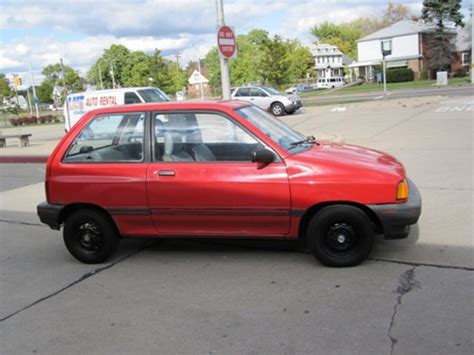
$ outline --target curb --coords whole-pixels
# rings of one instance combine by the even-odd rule
[[[20,155],[18,156],[0,156],[0,163],[46,163],[47,160],[49,156],[30,156]]]

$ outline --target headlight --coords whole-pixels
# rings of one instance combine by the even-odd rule
[[[409,195],[409,189],[408,184],[406,179],[404,179],[397,184],[396,199],[400,201],[407,200]]]

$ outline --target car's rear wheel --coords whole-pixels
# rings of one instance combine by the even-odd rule
[[[106,261],[114,252],[119,242],[119,238],[115,226],[108,216],[103,212],[91,209],[84,209],[74,212],[68,216],[64,224],[63,236],[65,244],[70,253],[77,259],[82,262],[90,264],[100,263]]]
[[[281,103],[277,102],[271,105],[271,113],[275,116],[281,116],[285,113],[285,109],[283,105]]]
[[[331,205],[323,208],[313,217],[308,226],[307,235],[308,244],[309,248],[315,257],[322,263],[328,266],[341,267],[354,266],[360,263],[368,257],[374,245],[374,229],[370,220],[366,214],[361,210],[355,207],[346,205]]]

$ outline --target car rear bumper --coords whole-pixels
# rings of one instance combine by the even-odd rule
[[[37,205],[37,213],[41,222],[47,225],[52,229],[59,230],[61,225],[59,216],[64,207],[63,205],[54,205],[47,202],[43,202]]]
[[[403,203],[376,205],[369,205],[368,207],[376,214],[382,225],[384,235],[386,239],[402,239],[408,236],[410,229],[410,225],[416,224],[422,212],[422,200],[418,189],[414,183],[410,180],[408,180],[409,186],[409,200]]]

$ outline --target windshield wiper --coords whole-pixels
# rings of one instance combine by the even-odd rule
[[[314,136],[308,136],[303,140],[298,141],[290,143],[290,149],[303,144],[316,144],[318,145]]]

